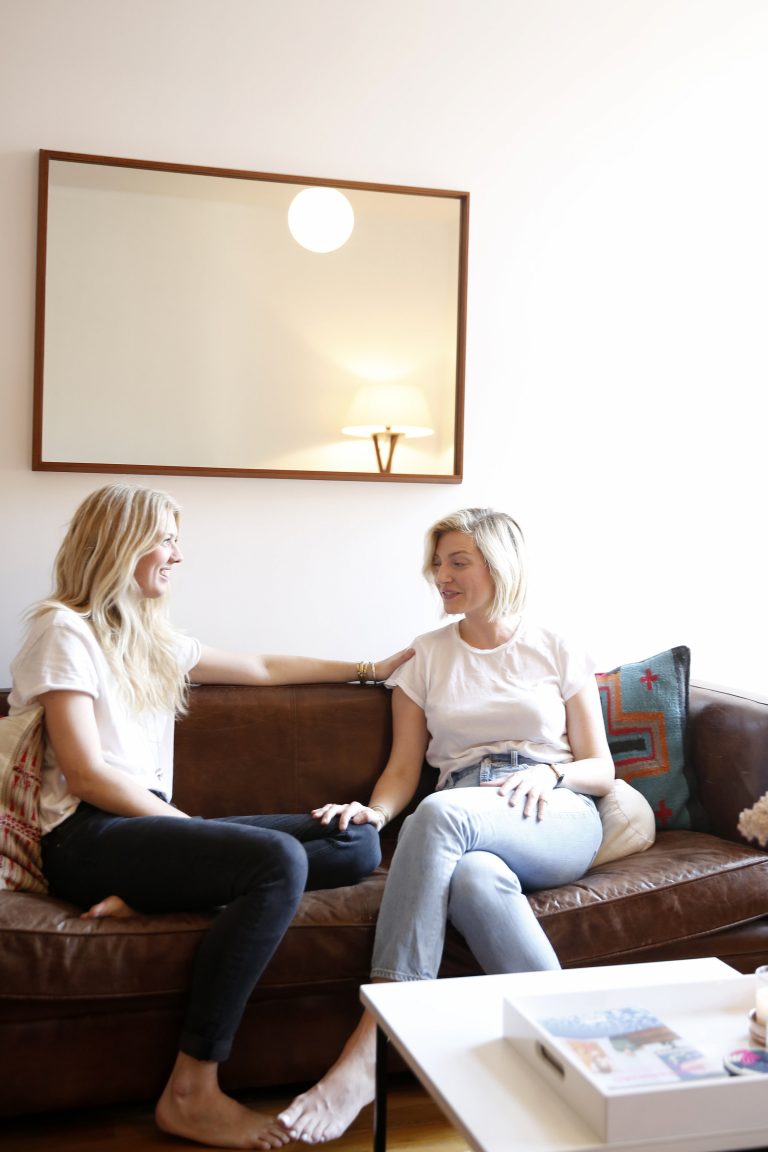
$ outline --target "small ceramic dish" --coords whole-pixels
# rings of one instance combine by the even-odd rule
[[[740,1049],[730,1053],[724,1060],[724,1066],[731,1075],[745,1075],[764,1074],[768,1073],[768,1051],[764,1048],[751,1048],[747,1049]]]
[[[749,1024],[750,1038],[754,1044],[766,1047],[766,1026],[757,1020],[755,1009],[754,1008],[749,1011]]]

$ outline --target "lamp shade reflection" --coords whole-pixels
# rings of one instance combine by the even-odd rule
[[[434,433],[426,399],[421,389],[414,385],[399,383],[378,383],[367,385],[358,390],[347,415],[347,420],[341,431],[346,435],[373,439],[379,471],[385,473],[391,472],[395,446],[400,438],[429,437]]]

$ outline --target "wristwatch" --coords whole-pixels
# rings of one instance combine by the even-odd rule
[[[565,778],[564,772],[560,771],[559,767],[553,763],[549,763],[547,766],[552,770],[556,777],[556,782],[554,786],[555,789],[560,787],[563,783]]]

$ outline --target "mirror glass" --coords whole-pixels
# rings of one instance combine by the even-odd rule
[[[246,475],[344,479],[456,482],[461,479],[468,205],[468,193],[333,181],[44,151],[40,163],[33,467],[38,470]],[[339,218],[342,236],[328,240],[303,237],[300,218],[315,211]]]

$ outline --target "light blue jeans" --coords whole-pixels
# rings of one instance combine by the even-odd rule
[[[372,977],[400,981],[436,978],[441,960],[447,922],[452,922],[464,938],[485,974],[560,968],[557,958],[524,893],[574,882],[586,872],[600,847],[603,829],[593,798],[562,787],[550,792],[544,818],[522,816],[522,804],[514,807],[492,787],[479,787],[480,783],[498,781],[533,762],[513,753],[487,759],[453,774],[443,789],[425,798],[403,824],[389,874],[378,919],[372,963]]]

